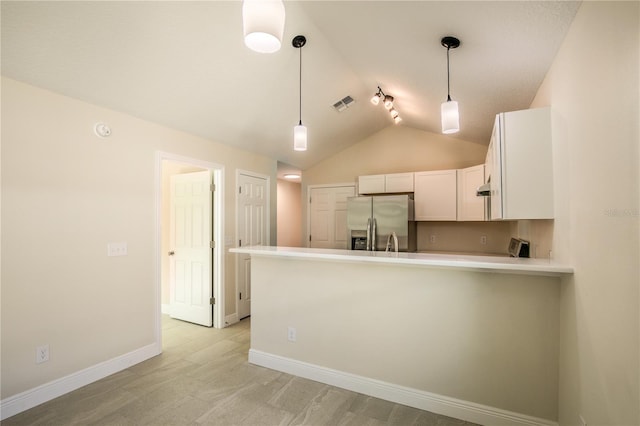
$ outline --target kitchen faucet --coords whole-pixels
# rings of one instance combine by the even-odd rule
[[[397,254],[398,250],[398,240],[397,236],[395,232],[391,232],[388,237],[385,250],[387,253],[390,249],[392,241],[394,246],[395,250],[394,250]]]

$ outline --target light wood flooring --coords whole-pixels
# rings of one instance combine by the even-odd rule
[[[222,330],[202,327],[163,316],[163,354],[5,420],[2,425],[248,425],[408,425],[469,426],[470,423],[393,403],[249,364],[247,358],[250,340],[250,318]]]

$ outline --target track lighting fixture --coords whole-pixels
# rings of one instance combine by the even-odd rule
[[[302,35],[298,35],[292,39],[292,45],[299,50],[300,54],[299,67],[299,95],[300,93],[299,102],[299,124],[294,127],[294,150],[299,151],[307,151],[307,128],[302,125],[301,116],[302,93],[301,90],[301,62],[302,64],[301,56],[302,48],[306,43],[306,37]]]
[[[385,94],[378,85],[378,90],[369,101],[374,105],[378,105],[382,99],[384,106],[389,112],[396,125],[402,120],[399,116],[398,111],[394,107],[394,97],[389,95]]]
[[[283,35],[285,19],[285,8],[282,0],[243,0],[243,26],[245,45],[252,50],[261,53],[272,53],[280,50]]]
[[[456,101],[452,101],[450,95],[450,80],[449,57],[449,50],[454,49],[460,46],[460,40],[452,36],[448,36],[441,39],[441,45],[447,48],[447,100],[441,104],[441,112],[442,132],[445,134],[451,134],[459,131],[459,117],[458,104]]]

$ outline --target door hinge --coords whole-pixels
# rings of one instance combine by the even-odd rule
[[[210,241],[210,248],[213,249],[215,248],[215,241]]]
[[[210,186],[210,190],[211,192],[215,192],[216,187],[215,184],[212,183]]]
[[[215,297],[211,297],[210,300],[210,305],[215,305]]]

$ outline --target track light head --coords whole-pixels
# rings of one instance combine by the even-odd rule
[[[384,100],[384,105],[387,110],[390,110],[393,106],[394,99],[393,96],[387,95],[385,95]]]

